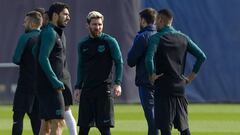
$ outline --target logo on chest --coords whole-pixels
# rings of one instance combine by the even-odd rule
[[[97,51],[101,53],[105,51],[105,49],[106,49],[104,45],[100,45],[97,47]]]

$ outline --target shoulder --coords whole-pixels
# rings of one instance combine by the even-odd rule
[[[104,33],[102,33],[101,38],[111,45],[118,45],[118,43],[116,39],[108,34]]]
[[[46,26],[41,32],[42,37],[43,36],[52,37],[56,37],[56,32],[52,27],[48,26]]]
[[[101,38],[105,40],[114,40],[116,39],[112,36],[108,34],[104,33],[102,33]]]
[[[25,33],[21,35],[19,39],[20,41],[27,40],[25,39],[29,38],[29,34],[27,33]]]
[[[41,31],[39,30],[34,30],[32,31],[28,33],[27,32],[27,37],[31,38],[35,38],[38,37]]]
[[[23,43],[24,45],[30,38],[31,40],[32,34],[31,32],[27,32],[29,33],[25,33],[21,35],[19,39],[19,43]]]
[[[180,36],[181,36],[187,40],[190,40],[189,36],[188,36],[180,31],[175,31],[174,34],[176,34]]]
[[[136,35],[135,39],[143,39],[147,36],[145,35],[148,35],[148,32],[146,31],[141,33],[140,33]]]
[[[163,34],[159,32],[154,34],[150,37],[150,40],[156,40],[159,39],[162,35],[163,37]]]

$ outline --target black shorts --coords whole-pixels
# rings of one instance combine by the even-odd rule
[[[40,108],[40,115],[41,119],[49,120],[54,119],[63,119],[64,117],[64,106],[65,108],[64,100],[62,92],[57,92],[56,90],[51,89],[48,93],[38,93],[39,104]]]
[[[100,91],[105,91],[105,93],[100,94],[93,96],[86,96],[83,94],[81,94],[79,108],[78,122],[78,126],[87,127],[91,127],[95,126],[100,127],[114,127],[114,101],[111,90],[109,88],[105,87],[98,87],[97,90]]]
[[[184,131],[185,129],[189,128],[188,121],[188,114],[187,107],[188,103],[185,97],[183,96],[164,96],[158,97],[160,96],[155,95],[154,104],[155,116],[155,120],[156,126],[158,129],[167,130],[171,130],[173,125],[174,125],[174,127],[180,131]]]
[[[62,92],[64,99],[65,106],[68,106],[73,105],[73,101],[71,89],[67,86],[65,84],[65,90]]]
[[[20,111],[22,112],[31,113],[32,111],[33,106],[36,99],[36,96],[34,94],[24,93],[17,89],[15,94],[14,96],[13,107],[13,111]]]

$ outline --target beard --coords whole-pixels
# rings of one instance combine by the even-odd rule
[[[58,27],[63,28],[65,28],[67,24],[67,23],[68,22],[64,23],[64,20],[60,20],[60,18],[57,22]]]
[[[94,37],[99,37],[101,33],[102,32],[95,29],[91,29],[91,27],[89,30],[91,35]]]

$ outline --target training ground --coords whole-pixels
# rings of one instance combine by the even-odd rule
[[[193,135],[240,135],[240,104],[189,104],[189,115],[190,129]],[[112,129],[112,135],[147,135],[147,127],[143,112],[141,107],[139,104],[135,104],[127,105],[117,104],[115,107],[115,123],[116,127]],[[0,135],[11,135],[12,119],[12,106],[8,105],[0,105]],[[29,121],[27,114],[24,120],[24,126],[23,135],[32,135],[31,127]],[[75,119],[77,119],[78,106],[76,104],[72,109]],[[101,135],[96,128],[92,128],[89,135]],[[66,126],[62,135],[69,135]],[[173,135],[179,135],[176,130],[173,130]]]

